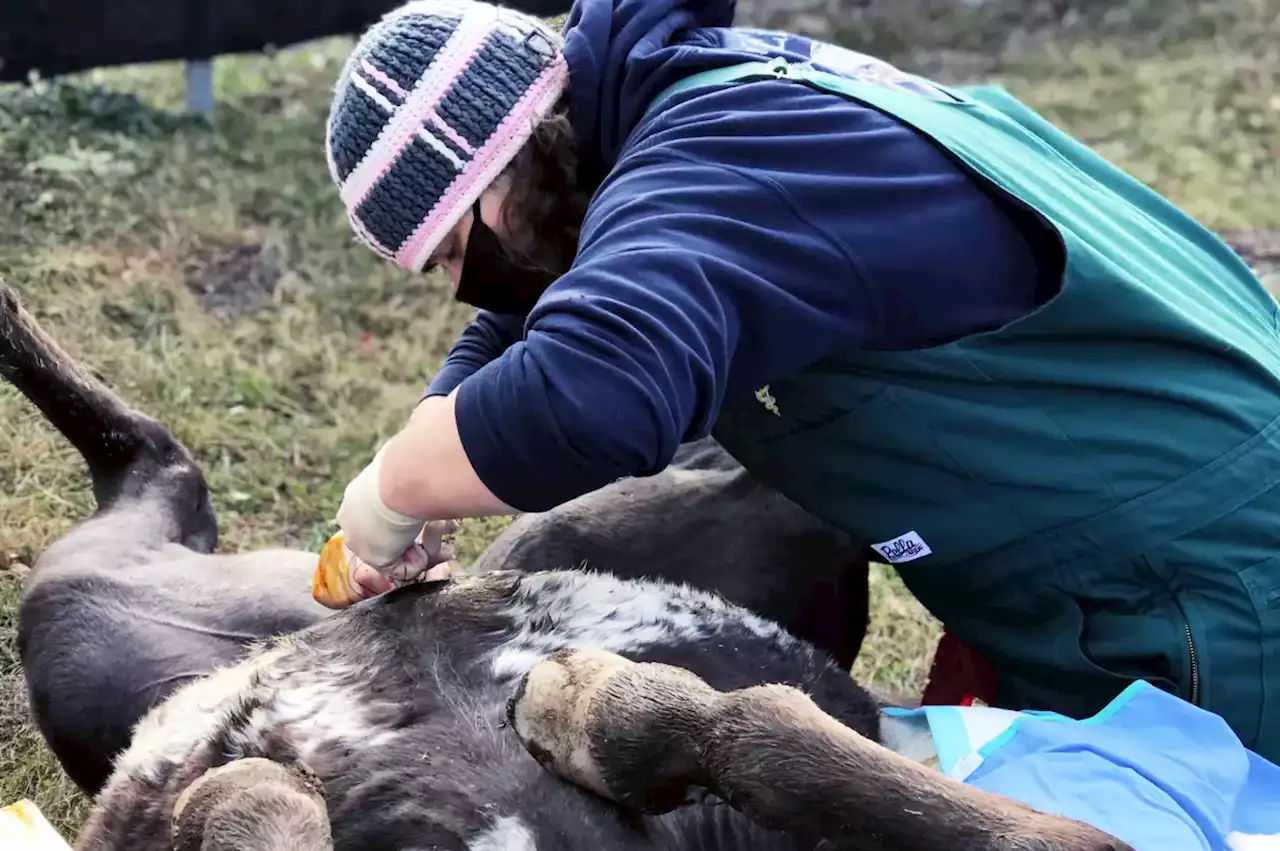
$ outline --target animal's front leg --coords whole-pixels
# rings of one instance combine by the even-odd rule
[[[766,685],[723,694],[688,671],[659,664],[636,664],[606,652],[579,650],[561,653],[534,667],[509,705],[509,721],[528,750],[550,770],[625,807],[649,813],[667,812],[686,800],[692,787],[704,787],[763,827],[825,842],[830,848],[908,851],[943,848],[971,851],[1132,851],[1127,845],[1086,825],[1038,812],[1012,801],[953,781],[862,736],[828,716],[802,692],[786,686]]]

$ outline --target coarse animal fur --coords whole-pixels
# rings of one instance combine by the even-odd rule
[[[129,408],[81,369],[21,310],[11,292],[0,294],[0,370],[86,458],[99,510],[42,553],[23,592],[19,641],[37,722],[65,768],[98,795],[76,847],[96,851],[167,851],[179,837],[191,847],[221,848],[212,833],[257,836],[258,847],[288,847],[286,824],[305,824],[313,838],[338,850],[420,848],[525,851],[541,849],[817,849],[827,839],[765,822],[731,800],[705,795],[693,805],[655,814],[620,804],[546,769],[509,722],[513,697],[525,692],[531,673],[583,647],[649,670],[680,669],[707,689],[727,693],[773,684],[806,696],[819,716],[872,749],[863,770],[840,780],[861,790],[855,846],[842,834],[834,847],[878,847],[889,812],[875,804],[877,783],[901,786],[891,751],[880,747],[879,706],[830,655],[758,614],[672,576],[673,571],[699,572],[697,563],[665,564],[665,579],[625,578],[589,569],[495,570],[434,583],[416,583],[331,615],[308,597],[313,554],[284,550],[216,556],[216,525],[203,476],[189,453],[159,423]],[[973,834],[971,791],[951,782],[917,787],[933,804],[920,832],[887,847],[924,849],[941,837]],[[1046,844],[1026,844],[1039,817],[1021,819],[995,804],[991,849],[1122,849],[1077,825]],[[189,806],[187,812],[224,814],[195,846],[180,801],[198,785],[232,791]],[[235,769],[262,761],[290,768],[287,776],[313,781],[254,781],[236,793]],[[319,798],[327,807],[328,834],[314,817]],[[696,694],[661,692],[681,707]]]

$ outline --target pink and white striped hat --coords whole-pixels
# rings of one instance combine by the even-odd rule
[[[356,235],[364,242],[405,269],[419,272],[447,233],[510,162],[563,93],[569,76],[557,33],[538,18],[477,0],[414,0],[388,14],[361,37],[341,73],[327,124],[326,150],[329,166]]]

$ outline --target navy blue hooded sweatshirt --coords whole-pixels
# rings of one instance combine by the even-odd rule
[[[710,434],[723,399],[739,397],[841,350],[921,348],[1006,324],[1050,296],[1061,260],[1040,224],[983,191],[931,142],[892,118],[850,100],[778,79],[683,92],[647,119],[643,114],[659,91],[691,73],[774,55],[823,65],[839,73],[867,59],[795,36],[732,29],[733,0],[577,0],[564,29],[571,121],[594,166],[608,173],[590,203],[573,267],[549,288],[527,318],[481,313],[463,332],[426,394],[446,394],[458,387],[457,418],[464,449],[482,481],[499,499],[521,511],[543,511],[626,476],[654,474],[667,466],[680,443]]]

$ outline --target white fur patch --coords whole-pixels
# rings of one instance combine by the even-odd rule
[[[197,746],[216,735],[234,711],[242,706],[243,702],[262,690],[262,673],[294,651],[288,644],[283,644],[252,656],[239,664],[218,670],[177,690],[142,718],[135,727],[130,746],[115,761],[115,771],[126,776],[158,781],[169,765],[184,761]]]
[[[310,667],[301,672],[291,672],[286,686],[274,691],[270,700],[249,715],[245,724],[231,739],[234,743],[247,749],[273,731],[285,731],[305,763],[313,760],[321,748],[339,743],[347,747],[374,748],[383,746],[397,739],[398,732],[377,725],[371,720],[372,694],[368,688],[351,684],[360,680],[353,669]]]
[[[231,734],[229,741],[232,747],[246,752],[272,732],[285,730],[304,761],[312,759],[323,746],[334,744],[365,748],[381,747],[397,739],[398,733],[375,724],[371,719],[372,697],[368,689],[351,686],[361,678],[351,669],[332,669],[317,664],[288,672],[283,683],[272,669],[295,652],[288,641],[180,688],[136,725],[131,746],[116,760],[115,771],[123,776],[159,780],[170,765],[185,761],[198,746],[224,731],[233,712],[243,709],[249,700],[261,702]]]
[[[517,816],[506,816],[496,820],[491,828],[480,834],[467,843],[468,851],[537,851],[535,838],[532,832]]]
[[[576,647],[588,647],[616,653],[637,652],[654,646],[697,642],[731,623],[741,626],[760,638],[777,643],[799,654],[802,646],[774,623],[734,607],[720,597],[687,586],[643,580],[622,581],[612,575],[585,571],[556,571],[526,576],[503,614],[511,619],[514,633],[490,654],[493,673],[499,679],[521,677],[540,661],[561,650]]]

